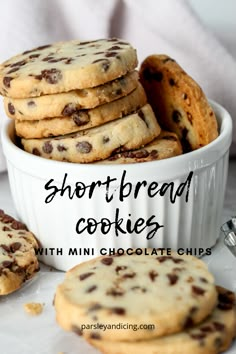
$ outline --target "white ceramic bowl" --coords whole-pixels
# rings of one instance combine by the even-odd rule
[[[215,244],[219,234],[228,166],[228,157],[232,134],[232,121],[226,110],[216,103],[211,102],[218,120],[220,133],[218,138],[207,146],[184,155],[164,160],[136,164],[120,165],[108,165],[76,164],[54,161],[35,156],[25,152],[15,145],[14,129],[13,122],[6,124],[2,136],[3,149],[6,157],[12,195],[18,216],[39,239],[43,248],[42,261],[61,270],[67,270],[78,263],[92,257],[112,250],[144,247],[162,247],[180,250],[189,248],[192,254],[200,255]],[[162,197],[159,192],[154,196],[146,193],[149,186],[149,193],[154,194],[158,189],[165,187],[164,183],[170,183],[169,190],[172,181],[175,190],[184,192],[175,198],[175,203],[171,202],[168,189]],[[115,180],[111,182],[108,191],[105,184],[95,187],[91,198],[89,198],[89,185],[97,181],[106,182],[108,176]],[[56,188],[60,189],[67,173],[64,196],[59,190],[50,203],[45,203],[46,197],[50,201],[49,196]],[[122,176],[125,170],[125,183],[129,182],[123,190],[124,200],[120,201],[119,195]],[[78,196],[68,197],[68,190],[74,191],[77,182],[77,186],[88,186],[84,190],[77,188]],[[187,185],[182,189],[180,184],[186,181],[191,171],[193,175],[187,192]],[[146,181],[146,187],[142,186],[135,199],[134,190],[141,181]],[[45,186],[52,178],[51,189],[46,190]],[[125,196],[132,184],[132,190],[129,198]],[[83,255],[87,248],[90,254]],[[116,229],[114,222],[117,214]],[[135,223],[137,232],[133,231]],[[99,223],[103,218],[103,224]]]

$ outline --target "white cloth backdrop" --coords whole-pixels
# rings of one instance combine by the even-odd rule
[[[74,39],[86,40],[112,36],[123,38],[131,42],[137,49],[140,63],[147,55],[155,53],[165,53],[176,59],[198,82],[209,97],[224,105],[231,114],[234,120],[234,143],[231,150],[231,154],[236,154],[236,58],[231,54],[235,52],[236,38],[232,52],[229,47],[225,48],[223,43],[212,34],[206,26],[202,24],[186,0],[54,0],[9,0],[1,2],[0,25],[0,62],[13,55],[32,47],[49,43],[54,41]],[[0,143],[0,172],[5,169],[5,165],[1,150],[1,141]],[[1,103],[0,110],[0,127],[5,118]]]

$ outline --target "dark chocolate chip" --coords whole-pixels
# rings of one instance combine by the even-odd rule
[[[44,152],[44,153],[49,154],[53,151],[53,147],[51,143],[48,141],[46,141],[43,146],[42,148]]]
[[[5,87],[10,88],[11,84],[11,80],[13,80],[13,78],[8,76],[5,76],[3,79],[3,83]]]
[[[100,340],[101,339],[101,335],[100,334],[96,332],[92,332],[90,335],[90,338],[96,340]]]
[[[1,229],[4,231],[11,231],[11,229],[9,227],[5,226]]]
[[[10,247],[4,244],[1,244],[0,247],[5,250],[5,251],[9,253],[10,251],[11,253],[11,251]]]
[[[71,116],[75,124],[79,126],[86,124],[90,121],[90,118],[88,112],[84,110],[78,110],[71,115]]]
[[[29,56],[29,59],[32,59],[37,58],[41,55],[39,54],[33,54]]]
[[[177,110],[174,110],[172,114],[172,118],[175,123],[179,123],[181,121],[182,117],[181,113]]]
[[[66,151],[67,149],[64,145],[60,144],[58,145],[57,146],[57,150],[60,152]]]
[[[124,295],[124,291],[120,289],[111,289],[106,292],[107,295],[116,297],[117,296],[122,296]]]
[[[122,95],[123,92],[121,88],[117,89],[115,92],[115,96],[119,96]]]
[[[190,152],[192,150],[191,146],[187,137],[188,133],[188,129],[187,128],[183,128],[182,131],[182,136],[181,141],[183,148],[184,152],[187,153],[185,152]]]
[[[149,276],[152,282],[154,282],[156,277],[158,276],[158,273],[154,270],[153,270],[149,272]]]
[[[105,57],[115,57],[117,54],[117,52],[109,52],[105,54]]]
[[[101,263],[105,265],[110,266],[113,262],[114,261],[112,257],[106,257],[102,259],[101,262]]]
[[[176,83],[175,82],[173,78],[170,78],[169,81],[170,86],[175,86]]]
[[[88,273],[84,273],[79,276],[79,279],[82,281],[86,279],[94,274],[94,272],[86,272]]]
[[[23,60],[16,62],[10,65],[10,67],[18,67],[22,66],[26,64],[26,60]]]
[[[26,225],[22,223],[19,221],[14,220],[11,225],[11,227],[15,230],[27,230]]]
[[[13,68],[6,73],[9,74],[10,74],[15,72],[19,70],[21,68],[17,67],[15,67]]]
[[[83,142],[78,142],[76,145],[76,149],[81,153],[88,153],[92,150],[92,146],[89,142],[85,141],[81,141]]]
[[[119,315],[125,315],[126,312],[124,308],[119,307],[115,307],[111,309],[112,311],[112,313]]]
[[[36,105],[35,101],[31,100],[27,102],[27,105],[30,107],[35,107]]]
[[[171,285],[175,285],[177,282],[179,277],[175,274],[167,274],[167,276],[169,279],[170,286]]]
[[[14,115],[15,113],[15,109],[14,105],[10,102],[8,104],[8,110],[11,115]]]
[[[94,285],[90,287],[89,287],[86,292],[86,293],[90,293],[96,290],[98,288],[96,287],[98,286]]]
[[[63,108],[62,113],[63,116],[71,116],[75,111],[76,113],[76,109],[77,109],[75,105],[76,104],[70,103],[68,104]]]
[[[109,142],[110,140],[111,139],[107,136],[104,136],[103,139],[103,144],[105,144]]]
[[[61,70],[60,70],[53,68],[52,69],[48,69],[41,71],[42,78],[44,78],[47,83],[51,84],[55,84],[59,82],[62,78],[63,76]]]
[[[197,286],[193,285],[192,288],[192,292],[197,295],[205,295],[203,294],[207,291]]]
[[[2,268],[10,268],[10,267],[13,263],[13,261],[9,261],[5,260],[6,261],[3,261],[1,265],[4,267]]]
[[[41,156],[41,155],[40,151],[36,148],[33,148],[32,153],[33,154],[37,156]]]
[[[127,268],[127,266],[117,266],[115,270],[118,275],[120,272],[120,271],[128,269]]]
[[[21,247],[21,243],[19,242],[15,242],[10,245],[11,250],[13,253],[20,249]]]
[[[225,329],[225,325],[219,322],[213,322],[214,327],[216,331],[220,331],[220,332],[224,330]]]

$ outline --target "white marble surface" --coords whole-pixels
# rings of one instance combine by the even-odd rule
[[[54,309],[52,305],[53,298],[57,284],[61,282],[64,276],[64,273],[52,270],[43,265],[36,278],[27,284],[19,291],[8,296],[0,298],[0,332],[1,354],[32,354],[59,354],[60,352],[64,354],[94,354],[98,353],[80,338],[71,333],[64,333],[57,325],[55,319]],[[236,260],[227,249],[220,240],[214,248],[211,256],[205,256],[204,260],[209,266],[215,277],[217,283],[236,291]],[[236,215],[236,160],[230,163],[224,210],[222,217],[222,221],[226,221],[232,215]],[[11,214],[15,214],[13,203],[11,198],[7,174],[4,173],[0,175],[0,208]],[[44,303],[44,311],[40,316],[33,318],[28,315],[24,312],[23,305],[28,302],[37,302]],[[227,352],[227,354],[236,354],[236,342]]]

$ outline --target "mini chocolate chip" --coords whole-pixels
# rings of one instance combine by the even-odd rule
[[[167,276],[169,279],[170,286],[171,285],[173,285],[177,283],[179,277],[175,274],[167,274]]]
[[[15,242],[10,245],[11,250],[13,253],[20,249],[21,247],[21,243],[19,242]]]
[[[215,338],[214,343],[214,344],[217,349],[221,349],[221,348],[223,344],[222,338],[219,337]]]
[[[8,110],[10,114],[14,115],[15,113],[15,109],[14,105],[10,102],[8,104]]]
[[[90,338],[96,340],[100,340],[101,339],[101,335],[100,334],[96,332],[92,332],[90,335]]]
[[[112,311],[112,313],[119,315],[125,315],[126,312],[124,308],[119,307],[115,307],[111,309]]]
[[[71,330],[73,332],[79,336],[82,336],[83,332],[80,327],[76,325],[72,325]]]
[[[208,114],[211,116],[213,116],[213,111],[212,111]]]
[[[204,339],[206,337],[206,333],[195,333],[197,334],[192,333],[191,335],[190,333],[190,337],[194,339],[199,340]]]
[[[83,110],[79,110],[75,112],[71,115],[71,116],[76,125],[80,126],[86,124],[90,121],[90,117],[87,111]]]
[[[129,278],[133,278],[137,275],[136,274],[135,272],[131,273],[127,273],[122,275],[123,280],[124,279]]]
[[[75,59],[71,58],[69,58],[64,62],[66,65],[71,64],[71,62]]]
[[[192,150],[191,146],[187,137],[188,133],[188,129],[187,128],[183,128],[182,131],[182,136],[181,141],[183,148],[184,152],[190,152]]]
[[[197,295],[205,295],[203,294],[207,291],[197,286],[193,285],[192,288],[192,292]]]
[[[202,277],[199,278],[201,282],[206,283],[208,283],[208,280],[206,278]]]
[[[66,151],[67,149],[64,145],[60,144],[58,145],[57,146],[57,150],[60,152]]]
[[[103,307],[98,303],[97,303],[93,305],[87,310],[90,312],[96,311],[101,309]]]
[[[156,150],[152,150],[149,154],[149,156],[153,159],[157,158],[158,156],[158,151]]]
[[[149,127],[148,122],[147,123],[145,115],[142,110],[141,108],[137,113],[138,113],[138,115],[145,123],[147,127]]]
[[[120,272],[120,271],[128,269],[127,268],[127,266],[117,266],[115,270],[118,275]]]
[[[1,229],[4,231],[11,231],[11,229],[9,227],[5,226]]]
[[[123,49],[119,46],[116,45],[111,47],[107,50],[110,51],[116,50]]]
[[[220,331],[220,332],[224,330],[225,329],[225,325],[219,322],[213,322],[214,328],[217,330],[215,331]]]
[[[117,54],[117,52],[109,52],[105,54],[105,57],[115,57]]]
[[[108,70],[110,66],[110,62],[107,60],[108,61],[104,62],[101,64],[103,72],[109,71]]]
[[[36,105],[35,101],[31,100],[27,102],[27,105],[30,107],[35,107]]]
[[[79,276],[79,279],[82,281],[91,276],[95,273],[93,272],[86,272],[88,273],[84,273]]]
[[[39,54],[33,54],[29,56],[29,59],[32,59],[37,58],[41,55]]]
[[[107,295],[116,297],[117,296],[122,296],[124,295],[124,291],[120,289],[111,289],[106,292]]]
[[[55,69],[57,68],[54,68],[50,69],[46,69],[41,71],[41,75],[43,79],[44,78],[47,83],[51,84],[55,84],[62,79],[63,76],[61,70]]]
[[[179,123],[181,121],[182,117],[181,113],[177,110],[174,110],[172,114],[172,118],[175,123]]]
[[[11,83],[11,79],[12,80],[14,79],[11,77],[5,76],[3,79],[3,85],[4,83],[5,87],[10,88]]]
[[[204,325],[206,326],[200,327],[201,332],[210,333],[214,332],[216,330],[214,328],[209,325]]]
[[[0,247],[5,250],[5,251],[9,253],[10,252],[11,252],[10,248],[8,248],[10,247],[4,244],[1,244]]]
[[[170,78],[169,81],[170,86],[175,86],[176,83],[175,82],[173,78]]]
[[[106,257],[102,259],[101,262],[103,264],[109,266],[113,263],[113,258],[111,257]]]
[[[88,153],[92,150],[92,146],[89,142],[85,141],[81,141],[83,142],[78,142],[76,145],[76,149],[81,153]]]
[[[10,65],[10,67],[22,66],[26,64],[26,60],[22,60],[17,62],[16,62]]]
[[[144,288],[139,286],[135,286],[130,289],[136,292],[138,292],[141,293],[139,292],[146,293],[147,292],[146,288]]]
[[[4,268],[9,268],[13,263],[13,261],[6,261],[8,260],[2,262],[3,269]]]
[[[96,63],[101,62],[107,59],[101,58],[99,59],[97,59],[92,62],[92,63]]]
[[[14,218],[9,215],[5,214],[2,219],[2,222],[5,223],[11,223],[15,221]]]
[[[89,287],[86,292],[86,293],[90,293],[96,290],[98,288],[96,287],[98,286],[94,285],[90,287]]]
[[[33,154],[37,156],[41,156],[41,155],[40,151],[36,148],[33,148],[32,153]]]
[[[183,262],[185,261],[180,258],[175,258],[171,256],[160,256],[162,257],[157,257],[157,260],[161,263],[166,261],[169,260],[173,261],[173,262],[178,264],[179,263]]]
[[[44,152],[44,153],[49,154],[53,151],[53,147],[51,143],[48,141],[46,141],[43,146],[42,148]]]
[[[115,96],[119,96],[122,95],[123,92],[121,88],[117,89],[115,92]]]
[[[14,220],[11,225],[11,227],[15,230],[27,230],[26,225],[19,221]]]
[[[188,97],[186,93],[183,93],[182,97],[185,101]]]
[[[187,316],[187,317],[184,324],[184,328],[188,328],[193,326],[194,324],[194,322],[191,316]]]
[[[63,108],[62,113],[63,116],[69,116],[73,114],[75,111],[76,113],[76,109],[77,109],[75,104],[74,103],[70,103],[68,104]]]
[[[158,276],[158,273],[154,270],[153,270],[149,272],[149,276],[152,282],[154,282],[156,277]]]
[[[13,68],[6,73],[9,74],[10,74],[15,72],[19,70],[21,68],[17,67],[15,67]]]
[[[104,136],[103,139],[103,144],[105,144],[109,142],[110,140],[111,139],[107,136]]]

